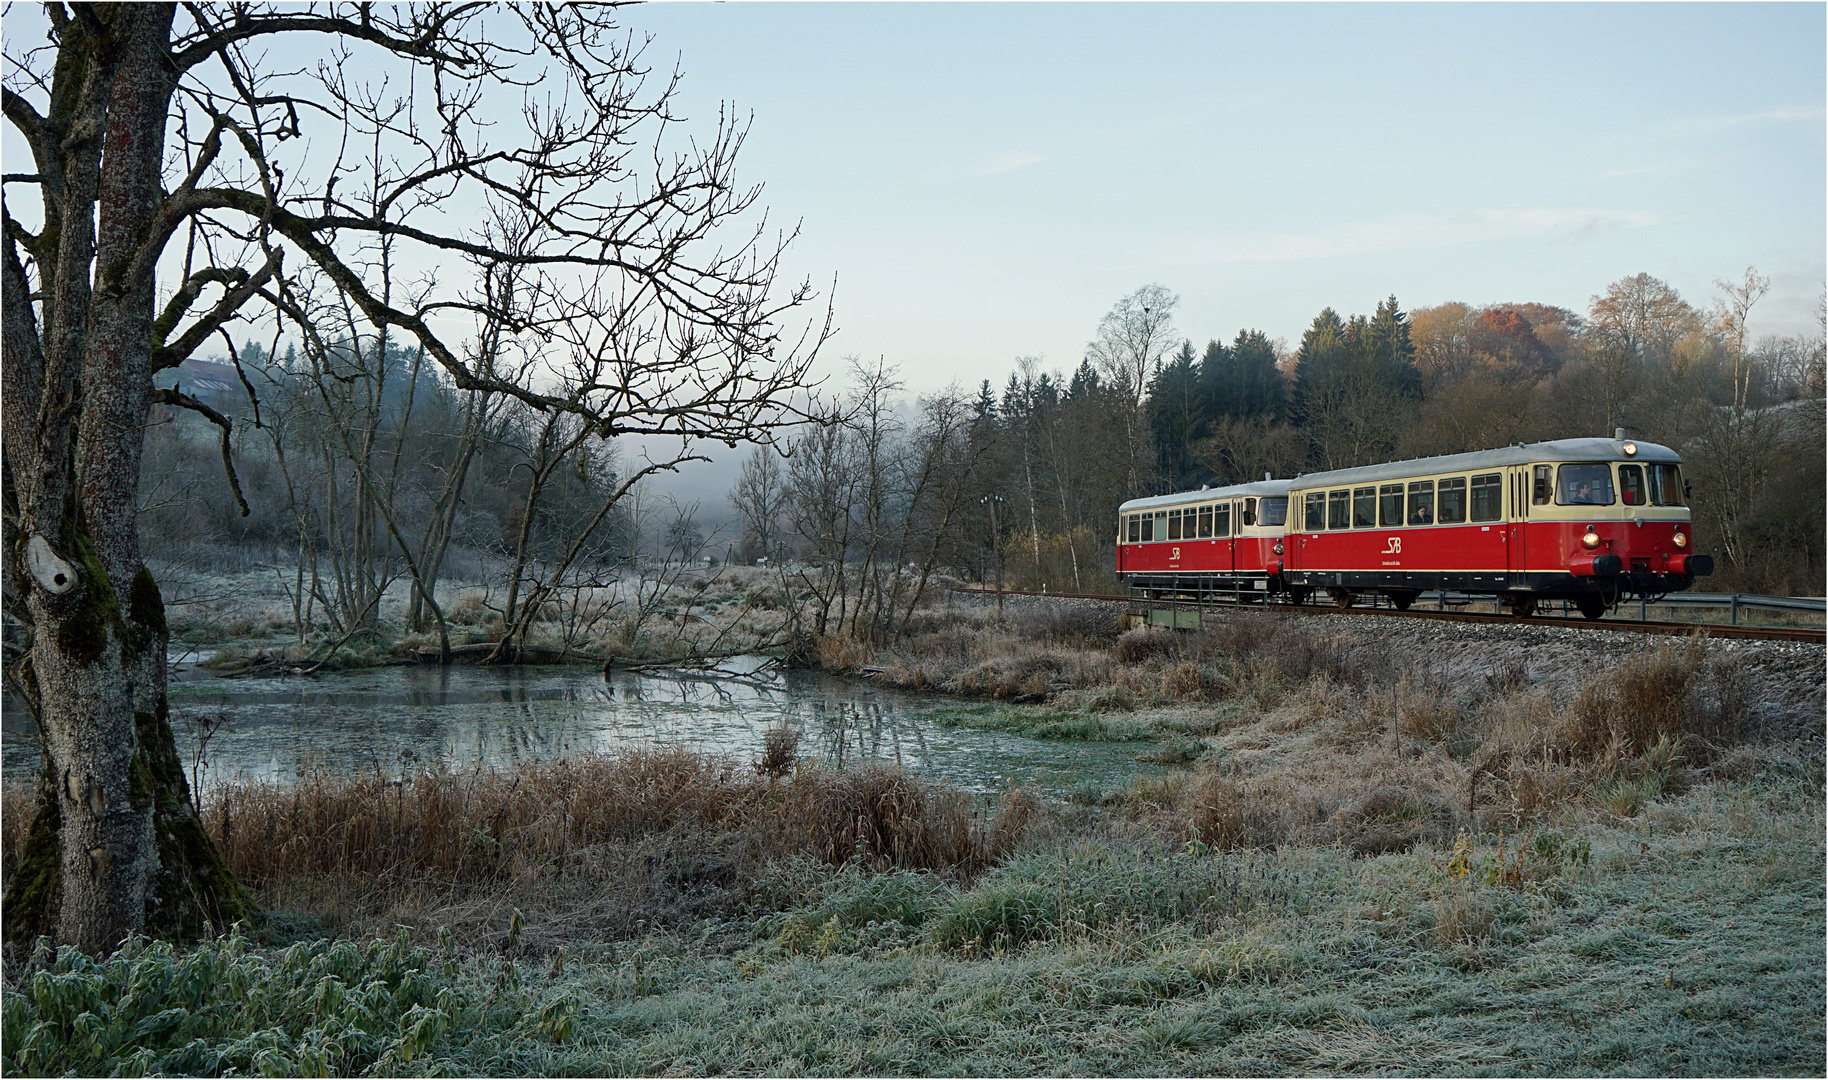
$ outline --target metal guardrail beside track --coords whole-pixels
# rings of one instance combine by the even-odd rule
[[[1675,593],[1656,600],[1640,599],[1635,600],[1639,621],[1648,621],[1648,607],[1655,606],[1710,608],[1726,608],[1729,613],[1728,625],[1738,625],[1742,609],[1784,610],[1816,613],[1828,618],[1828,598],[1782,597],[1734,593]],[[1476,604],[1497,602],[1488,596],[1435,591],[1422,593],[1415,602],[1424,608],[1429,603],[1458,607]],[[1635,602],[1626,599],[1614,611],[1621,613],[1628,611]],[[1718,625],[1708,623],[1696,625]]]

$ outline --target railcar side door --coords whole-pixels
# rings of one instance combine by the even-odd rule
[[[1512,584],[1519,584],[1527,569],[1526,553],[1527,519],[1531,493],[1530,469],[1527,465],[1509,468],[1509,484],[1507,513],[1508,525],[1506,532],[1508,573],[1512,576]]]
[[[1239,535],[1242,525],[1244,504],[1242,500],[1232,502],[1229,520],[1229,538],[1224,544],[1221,564],[1226,574],[1235,582],[1238,569],[1238,548],[1240,544]]]

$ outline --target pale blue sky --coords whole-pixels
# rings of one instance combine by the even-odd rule
[[[710,134],[722,103],[754,116],[740,177],[763,184],[773,223],[803,227],[787,266],[826,289],[836,274],[836,326],[822,368],[838,375],[845,355],[886,359],[916,394],[987,378],[1000,389],[1021,354],[1070,371],[1112,303],[1142,285],[1158,282],[1181,296],[1176,326],[1198,346],[1249,326],[1294,343],[1321,307],[1366,314],[1393,292],[1406,309],[1446,302],[1538,301],[1581,310],[1613,280],[1642,271],[1667,279],[1700,308],[1719,295],[1712,283],[1756,263],[1774,285],[1751,319],[1753,335],[1813,333],[1828,262],[1828,147],[1824,136],[1828,5],[1796,4],[1096,4],[656,3],[620,10],[628,26],[653,35],[649,60],[683,69],[680,134]],[[661,482],[718,516],[740,453]],[[43,15],[34,4],[5,7],[9,47],[42,36]],[[8,124],[1,127],[6,158],[24,160]]]
[[[1700,307],[1717,295],[1712,283],[1755,263],[1775,284],[1753,319],[1754,334],[1812,332],[1825,270],[1824,4],[665,4],[623,9],[628,25],[654,34],[650,59],[683,64],[682,113],[708,122],[722,101],[755,116],[741,175],[762,183],[775,220],[803,223],[791,266],[821,282],[837,274],[837,336],[829,355],[884,356],[917,392],[988,377],[1000,387],[1018,354],[1042,354],[1048,367],[1075,367],[1102,314],[1125,292],[1157,282],[1181,295],[1177,327],[1198,344],[1248,326],[1294,341],[1322,306],[1362,313],[1393,292],[1406,309],[1445,302],[1541,301],[1581,310],[1611,281],[1643,270],[1666,279]]]

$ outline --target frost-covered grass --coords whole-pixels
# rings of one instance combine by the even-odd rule
[[[1773,775],[1707,784],[1650,804],[1636,818],[1568,818],[1513,834],[1474,833],[1392,854],[1360,858],[1335,845],[1219,852],[1201,841],[1067,816],[1040,830],[1008,861],[976,877],[791,858],[765,866],[741,909],[618,939],[554,937],[511,909],[487,935],[371,929],[379,944],[144,950],[97,967],[70,956],[49,971],[11,969],[6,1004],[6,1073],[265,1070],[492,1075],[740,1073],[841,1075],[1350,1073],[1762,1075],[1819,1074],[1824,1052],[1823,815],[1819,784]],[[334,1062],[307,1055],[333,1029]]]

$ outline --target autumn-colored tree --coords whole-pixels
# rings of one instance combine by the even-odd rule
[[[1458,379],[1473,361],[1474,333],[1478,312],[1464,303],[1449,302],[1432,307],[1415,309],[1411,314],[1411,332],[1415,350],[1415,362],[1423,378],[1424,392],[1430,394]]]
[[[1533,324],[1523,313],[1511,306],[1495,306],[1483,310],[1475,320],[1473,346],[1476,352],[1503,363],[1513,364],[1531,373],[1544,374],[1553,370],[1552,357],[1548,349],[1536,335]]]

